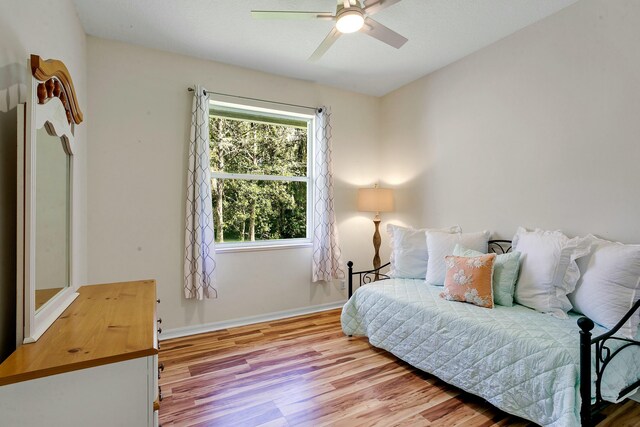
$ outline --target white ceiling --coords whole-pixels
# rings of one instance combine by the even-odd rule
[[[335,12],[335,0],[73,0],[86,32],[91,35],[227,63],[377,96],[383,95],[407,83],[436,70],[564,8],[578,0],[404,0],[376,14],[374,19],[410,39],[399,51],[361,33],[343,35],[317,63],[306,61],[334,25],[327,21],[258,21],[251,18],[251,9]]]

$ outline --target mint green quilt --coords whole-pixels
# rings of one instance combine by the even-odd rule
[[[488,309],[464,303],[448,301],[438,297],[443,288],[427,285],[424,281],[412,279],[391,279],[367,285],[357,290],[343,308],[341,319],[344,334],[368,337],[371,344],[388,351],[410,364],[464,390],[482,397],[502,410],[546,426],[568,427],[580,425],[579,366],[579,330],[576,321],[579,316],[570,312],[569,319],[558,319],[518,305]],[[601,394],[606,400],[614,402],[620,390],[632,383],[640,376],[640,347],[624,349],[605,371]],[[594,336],[606,332],[603,328],[596,326]]]

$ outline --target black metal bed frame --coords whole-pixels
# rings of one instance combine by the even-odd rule
[[[610,404],[602,399],[601,384],[605,369],[615,356],[628,347],[640,347],[640,341],[614,336],[614,335],[631,317],[640,307],[640,300],[638,300],[619,322],[610,330],[596,337],[592,337],[591,331],[594,327],[594,322],[587,317],[580,317],[577,322],[580,328],[580,393],[582,404],[580,413],[582,426],[591,426],[593,417]],[[595,402],[591,404],[591,345],[595,345],[595,369],[596,373],[595,390]],[[620,399],[635,389],[640,386],[640,378],[633,383],[620,391],[617,399]],[[610,341],[624,342],[621,346],[612,351],[606,344]]]
[[[634,346],[640,347],[640,341],[614,336],[640,307],[640,299],[612,329],[601,335],[593,338],[591,332],[595,325],[592,320],[584,316],[579,318],[577,322],[580,329],[580,364],[579,368],[581,405],[580,414],[582,427],[591,427],[593,418],[610,403],[603,400],[601,393],[601,383],[605,369],[616,355],[626,348]],[[353,271],[353,261],[347,262],[348,270],[348,287],[349,299],[353,294],[353,277],[358,275],[358,287],[376,281],[390,279],[390,275],[380,272],[390,265],[390,261],[377,269],[358,271]],[[511,240],[489,240],[489,253],[504,254],[511,251]],[[595,344],[595,370],[596,375],[595,388],[595,402],[591,405],[591,348]],[[640,378],[637,381],[619,392],[618,400],[640,386]],[[624,344],[614,350],[607,346],[607,342],[623,342]]]

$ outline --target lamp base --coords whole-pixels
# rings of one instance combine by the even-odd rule
[[[375,231],[373,237],[373,244],[375,253],[373,259],[373,266],[375,270],[374,281],[379,281],[379,273],[378,269],[380,268],[381,262],[379,251],[381,244],[381,236],[379,231],[380,219],[378,214],[373,220],[375,227]]]

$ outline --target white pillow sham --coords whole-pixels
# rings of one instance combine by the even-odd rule
[[[566,295],[573,291],[580,276],[576,260],[589,252],[590,242],[587,238],[577,238],[570,239],[560,231],[545,231],[538,229],[530,232],[520,226],[512,239],[512,249],[521,253],[521,263],[520,272],[515,291],[515,301],[520,304],[544,313],[548,313],[560,318],[567,318],[567,313],[572,307]]]
[[[587,236],[592,245],[589,254],[577,261],[581,276],[573,293],[568,295],[575,311],[585,315],[598,324],[610,329],[616,325],[628,311],[640,298],[640,245],[627,245],[617,242],[608,241],[591,235]],[[618,332],[618,334],[631,339],[635,339],[640,319],[640,314],[637,310]]]
[[[439,286],[443,286],[444,284],[446,273],[445,256],[453,255],[454,248],[457,244],[463,247],[483,253],[487,253],[490,232],[486,231],[469,233],[445,233],[438,231],[426,231],[426,242],[428,253],[427,267],[426,272],[425,279],[428,284]]]
[[[422,229],[416,229],[408,227],[404,227],[392,224],[387,224],[387,231],[390,237],[391,254],[390,259],[390,277],[399,278],[413,278],[424,279],[427,269],[427,264],[428,254],[425,233],[430,230],[426,228]],[[459,233],[461,230],[459,226],[454,226],[438,230],[446,233]]]

